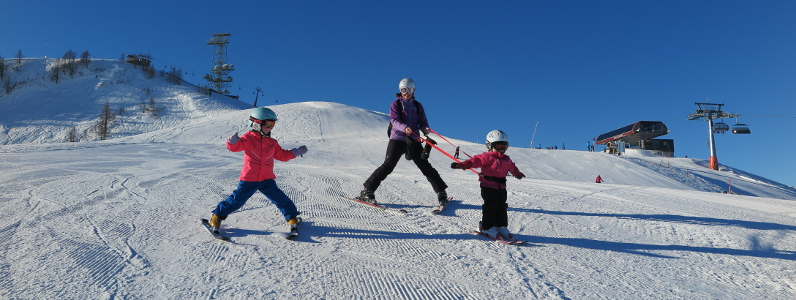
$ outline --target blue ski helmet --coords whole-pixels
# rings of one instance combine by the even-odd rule
[[[257,132],[262,132],[262,127],[260,123],[254,122],[254,119],[262,121],[266,120],[270,120],[277,121],[277,117],[275,113],[270,109],[263,107],[259,107],[252,110],[250,117],[249,124],[252,129]]]
[[[259,107],[254,109],[253,109],[250,115],[250,117],[260,120],[271,120],[276,121],[278,120],[276,114],[271,109],[263,107]]]

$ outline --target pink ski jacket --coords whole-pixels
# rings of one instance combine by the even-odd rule
[[[244,151],[244,163],[239,180],[243,181],[256,182],[277,178],[273,172],[274,166],[274,159],[281,161],[287,161],[296,157],[290,150],[286,150],[281,148],[277,140],[270,137],[262,137],[258,132],[249,131],[239,138],[241,139],[234,144],[226,143],[226,148],[233,152],[237,152]]]
[[[472,168],[481,168],[481,173],[483,176],[479,177],[480,185],[482,187],[487,187],[497,189],[506,189],[505,180],[502,184],[484,177],[484,176],[495,177],[505,179],[508,173],[516,174],[520,172],[509,156],[498,152],[485,152],[475,156],[468,160],[462,162],[458,165],[463,169]]]

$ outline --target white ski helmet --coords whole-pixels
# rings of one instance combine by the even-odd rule
[[[508,146],[509,139],[508,141],[508,135],[504,132],[500,130],[493,130],[487,134],[486,141],[486,146],[488,150],[492,150],[492,143],[497,142],[506,142]]]
[[[404,88],[410,88],[414,90],[416,88],[415,83],[411,78],[405,78],[401,80],[399,84],[399,91],[400,91]]]

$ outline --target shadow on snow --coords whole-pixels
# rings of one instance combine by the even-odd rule
[[[535,209],[509,208],[509,211],[527,212],[534,213],[554,215],[565,215],[591,217],[607,217],[620,219],[641,220],[668,222],[676,223],[700,225],[711,226],[732,226],[760,230],[796,230],[796,226],[773,223],[750,221],[724,219],[705,217],[686,216],[665,214],[621,214],[599,213],[577,212],[555,211]]]
[[[611,251],[660,258],[667,258],[680,259],[676,256],[652,253],[654,251],[677,251],[712,254],[782,259],[796,261],[796,251],[783,251],[761,246],[755,237],[751,238],[752,250],[725,248],[719,248],[679,245],[661,245],[619,242],[605,241],[583,238],[565,238],[525,235],[516,234],[516,239],[529,241],[525,246],[561,245],[586,249]],[[449,234],[436,234],[432,235],[378,230],[367,230],[324,226],[314,224],[310,221],[304,221],[302,232],[297,241],[305,242],[320,243],[316,238],[323,237],[357,239],[385,239],[408,240],[448,240],[452,241],[471,240],[480,240],[488,243],[489,241],[476,235],[467,233]],[[538,210],[527,210],[539,213],[581,215],[609,216],[623,218],[680,221],[691,219],[707,219],[712,221],[702,220],[695,222],[688,221],[685,223],[710,224],[717,221],[711,218],[692,218],[680,216],[658,215],[613,215],[559,212]],[[231,229],[228,235],[232,237],[241,237],[249,235],[269,235],[273,233],[266,231],[243,229]],[[766,226],[761,226],[766,229],[773,229]],[[722,220],[728,222],[732,220]]]

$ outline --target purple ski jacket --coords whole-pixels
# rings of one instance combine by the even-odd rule
[[[429,127],[427,119],[422,105],[413,98],[411,99],[405,99],[402,97],[397,97],[396,101],[392,102],[390,110],[390,121],[392,125],[392,129],[390,135],[390,139],[404,141],[406,137],[405,130],[407,128],[411,128],[413,132],[420,135],[421,130],[419,129]],[[398,101],[400,101],[403,109],[399,111],[398,105]]]

